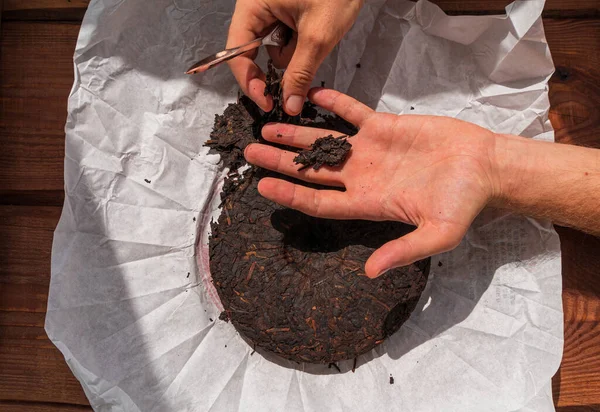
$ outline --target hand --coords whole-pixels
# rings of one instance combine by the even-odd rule
[[[281,21],[296,32],[289,45],[282,49],[275,47],[268,47],[269,54],[278,68],[287,67],[283,80],[283,94],[284,110],[291,115],[297,115],[301,110],[312,81],[319,66],[354,23],[364,0],[237,0],[231,23],[227,43],[228,48],[239,46],[267,33],[277,21]],[[265,75],[253,61],[257,53],[257,49],[229,61],[229,65],[243,92],[259,105],[265,111],[272,110],[273,105],[272,96],[264,96]]]
[[[458,245],[474,219],[499,190],[498,180],[494,173],[494,154],[496,135],[490,131],[469,123],[444,117],[377,113],[350,97],[335,91],[326,89],[313,89],[309,95],[312,102],[342,117],[358,127],[360,131],[349,139],[352,148],[346,161],[341,167],[298,170],[299,166],[292,161],[296,154],[267,145],[253,144],[246,147],[245,156],[250,163],[309,182],[346,188],[345,192],[334,190],[315,190],[279,179],[267,178],[260,181],[258,188],[261,195],[284,206],[293,208],[312,216],[336,219],[360,219],[380,221],[400,221],[417,226],[417,230],[384,245],[374,252],[366,264],[365,271],[368,277],[375,277],[392,268],[406,265],[435,254],[450,250]],[[262,134],[265,140],[307,149],[316,138],[338,133],[325,130],[282,124],[270,124],[263,127]]]

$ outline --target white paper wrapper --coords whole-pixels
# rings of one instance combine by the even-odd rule
[[[218,320],[220,308],[210,284],[206,257],[209,219],[217,213],[216,205],[223,175],[217,158],[202,147],[212,128],[214,117],[236,98],[237,87],[226,66],[192,77],[182,74],[190,63],[223,47],[234,1],[182,0],[92,0],[84,20],[74,56],[76,79],[69,101],[65,165],[66,197],[62,217],[54,235],[52,277],[46,324],[47,333],[63,353],[96,411],[552,411],[550,380],[560,362],[563,341],[559,239],[550,224],[491,210],[482,212],[457,250],[433,258],[430,280],[415,313],[399,331],[371,353],[360,357],[355,374],[350,361],[339,364],[343,373],[318,365],[298,365],[254,353],[229,324]],[[540,17],[544,1],[518,1],[507,7],[507,16],[447,17],[438,7],[423,1],[380,0],[367,2],[356,24],[323,65],[316,79],[354,96],[383,112],[444,114],[477,123],[496,131],[551,141],[553,133],[548,117],[547,81],[553,68]]]

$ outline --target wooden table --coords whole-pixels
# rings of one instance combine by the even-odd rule
[[[0,44],[0,396],[0,411],[31,412],[90,410],[86,397],[59,352],[48,339],[43,329],[50,275],[50,257],[53,232],[59,218],[63,199],[64,128],[68,94],[73,82],[72,57],[81,20],[88,2],[80,0],[0,0],[3,7]],[[551,81],[551,118],[560,142],[600,148],[600,0],[548,0],[544,14],[545,29],[557,70]],[[554,399],[559,412],[600,410],[600,239],[569,229],[559,227],[563,256],[565,344],[562,365],[553,380]],[[436,0],[439,5],[451,14],[501,13],[509,0]]]

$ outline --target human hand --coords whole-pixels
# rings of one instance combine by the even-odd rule
[[[346,161],[341,167],[301,170],[293,161],[296,154],[267,145],[253,144],[246,147],[245,158],[252,164],[309,182],[345,188],[345,192],[334,190],[316,190],[275,178],[266,178],[260,181],[258,189],[263,196],[284,206],[296,209],[311,216],[336,219],[360,219],[380,221],[400,221],[417,226],[416,230],[400,238],[387,243],[374,252],[366,263],[365,272],[369,277],[376,277],[392,268],[406,265],[435,254],[450,250],[458,245],[476,216],[499,193],[499,181],[494,171],[496,135],[490,131],[469,123],[445,117],[378,113],[348,96],[330,89],[312,89],[309,96],[312,102],[342,117],[359,128],[359,133],[349,138],[352,148]],[[268,124],[261,131],[267,141],[307,149],[315,139],[335,132],[285,124]]]
[[[277,68],[287,67],[283,80],[283,109],[290,115],[297,115],[301,110],[312,81],[319,66],[354,23],[364,0],[237,0],[228,35],[227,48],[239,46],[267,33],[277,21],[281,21],[296,32],[287,46],[282,49],[270,46],[266,47]],[[264,110],[269,112],[273,107],[272,96],[264,96],[265,82],[265,75],[253,60],[257,54],[257,49],[229,61],[228,63],[243,92]]]

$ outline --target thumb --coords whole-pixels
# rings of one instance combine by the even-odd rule
[[[314,28],[307,28],[299,31],[297,45],[283,78],[283,90],[284,110],[290,115],[296,115],[300,113],[307,95],[317,71],[327,55],[331,51],[335,45],[335,41],[330,41],[320,33],[314,33]]]
[[[418,260],[425,258],[454,249],[460,242],[465,232],[458,230],[454,227],[446,227],[442,229],[427,223],[412,232],[398,239],[393,240],[385,244],[375,251],[366,262],[365,269],[366,275],[371,278],[376,278],[391,269],[411,264]]]

